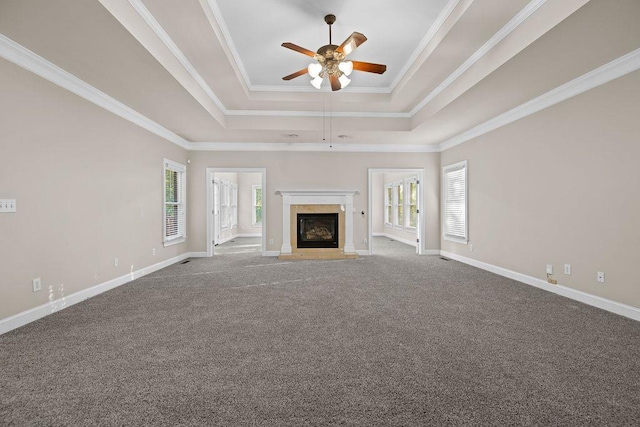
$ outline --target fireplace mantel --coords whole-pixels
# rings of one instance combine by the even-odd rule
[[[345,217],[345,235],[344,254],[355,254],[355,248],[353,242],[353,198],[355,194],[359,194],[357,190],[332,190],[310,189],[308,190],[279,190],[275,193],[282,195],[283,203],[282,213],[283,212],[282,240],[281,255],[288,255],[292,253],[290,224],[291,222],[291,205],[340,205],[344,207]]]

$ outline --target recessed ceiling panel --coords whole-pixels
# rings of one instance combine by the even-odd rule
[[[335,14],[337,19],[332,28],[332,43],[338,45],[354,31],[362,32],[368,39],[348,59],[386,64],[388,70],[382,75],[354,71],[351,87],[383,89],[389,88],[402,71],[416,49],[447,4],[450,0],[403,0],[399,1],[377,0],[319,0],[315,1],[283,0],[258,1],[252,0],[208,0],[212,4],[216,4],[230,37],[229,44],[235,48],[236,59],[244,69],[250,87],[276,86],[283,90],[310,87],[308,74],[289,81],[283,81],[282,77],[306,67],[314,59],[282,47],[282,42],[291,42],[315,52],[320,47],[329,43],[329,27],[324,21],[324,15]]]

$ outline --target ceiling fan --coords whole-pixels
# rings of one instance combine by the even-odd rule
[[[316,88],[320,90],[324,77],[328,77],[333,91],[337,91],[347,86],[351,81],[348,77],[353,70],[382,74],[386,71],[386,65],[355,61],[344,61],[347,56],[368,39],[362,33],[356,32],[352,33],[340,46],[332,45],[331,28],[336,19],[335,15],[330,14],[325,16],[324,20],[329,26],[329,44],[322,46],[315,53],[309,50],[289,42],[283,43],[282,46],[314,58],[317,62],[311,63],[308,67],[291,74],[283,77],[283,80],[290,80],[308,73],[313,79],[310,83]]]

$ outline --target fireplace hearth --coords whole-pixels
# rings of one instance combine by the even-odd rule
[[[339,248],[338,223],[338,213],[311,213],[305,214],[297,213],[297,235],[296,244],[297,248]]]

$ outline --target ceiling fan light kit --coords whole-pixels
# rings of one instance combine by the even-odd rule
[[[329,44],[323,46],[318,49],[316,53],[289,42],[283,43],[282,46],[314,58],[317,62],[312,63],[306,68],[284,77],[283,80],[290,80],[305,74],[309,74],[312,78],[311,83],[315,88],[320,89],[325,77],[329,80],[333,91],[337,91],[347,86],[352,81],[348,77],[354,70],[382,74],[386,71],[386,65],[355,61],[345,61],[346,56],[353,52],[356,48],[367,40],[365,36],[358,32],[352,33],[340,46],[332,45],[331,25],[336,21],[336,16],[331,14],[325,16],[325,21],[329,26]]]

